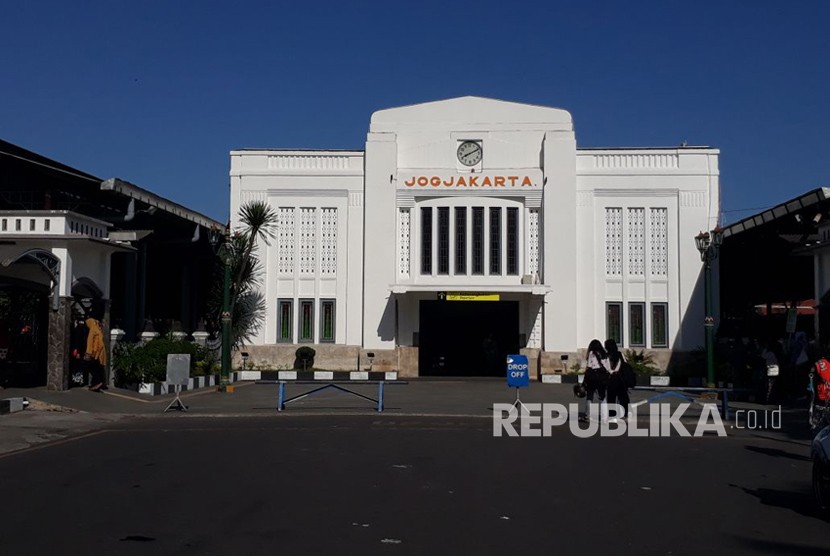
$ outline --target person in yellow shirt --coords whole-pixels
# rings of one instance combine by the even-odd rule
[[[94,391],[100,391],[104,386],[104,370],[107,363],[107,354],[104,342],[103,327],[100,319],[103,317],[102,311],[99,303],[94,303],[85,322],[89,332],[88,333],[84,358],[87,364],[88,371],[90,376],[90,385],[89,390]]]

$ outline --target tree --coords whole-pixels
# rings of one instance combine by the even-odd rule
[[[260,283],[259,279],[262,269],[257,253],[258,242],[270,245],[269,241],[275,237],[277,214],[266,201],[253,201],[243,205],[239,212],[240,228],[226,237],[226,241],[222,248],[226,250],[226,259],[230,267],[231,280],[230,287],[231,337],[234,348],[238,348],[252,337],[264,323],[266,310],[265,298],[259,290]],[[210,307],[212,314],[221,315],[223,302],[223,266],[219,265],[217,277],[214,283]]]

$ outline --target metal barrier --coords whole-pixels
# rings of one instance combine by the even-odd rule
[[[714,392],[721,395],[721,413],[723,418],[728,418],[729,414],[729,392],[735,392],[752,391],[748,389],[704,387],[675,387],[669,386],[665,387],[653,386],[636,386],[631,390],[644,391],[655,391],[661,393],[645,401],[651,403],[658,399],[669,397],[675,397],[691,401],[696,401],[692,397],[681,394],[681,392],[695,392],[699,393]]]
[[[376,404],[376,410],[383,413],[384,407],[384,390],[386,385],[405,385],[409,383],[405,381],[390,381],[382,380],[378,381],[344,380],[329,380],[325,381],[317,380],[301,380],[297,381],[275,380],[258,380],[256,384],[278,384],[278,392],[277,411],[284,411],[287,404],[304,398],[330,388],[351,395],[370,401]],[[358,385],[378,385],[378,394],[376,399],[362,394],[341,386],[341,384]],[[304,393],[286,399],[286,384],[292,384],[309,385],[314,384],[320,386]]]

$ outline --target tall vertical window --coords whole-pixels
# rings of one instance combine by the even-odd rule
[[[299,274],[314,274],[316,269],[317,255],[317,208],[300,208],[300,235],[299,258]]]
[[[622,303],[616,302],[606,303],[606,335],[608,339],[612,339],[620,346],[622,346],[622,333],[623,329],[622,312]]]
[[[321,300],[320,317],[320,342],[335,342],[335,300],[330,299]]]
[[[667,317],[668,305],[665,303],[651,303],[651,339],[653,348],[662,347],[668,347],[668,328]]]
[[[410,208],[402,208],[399,212],[399,242],[400,246],[399,259],[399,274],[403,277],[408,277],[410,273]]]
[[[636,275],[640,276],[644,274],[645,252],[645,210],[642,208],[629,208],[627,212],[628,220],[627,224],[628,248],[628,273],[632,275]]]
[[[530,274],[537,274],[539,270],[539,209],[530,209],[528,215],[528,270]]]
[[[491,207],[490,210],[489,236],[490,246],[490,274],[501,274],[501,208],[497,207]]]
[[[605,208],[605,215],[606,275],[613,276],[620,276],[622,272],[622,208]]]
[[[466,207],[455,207],[455,274],[465,274],[467,269],[466,263],[467,251],[466,247],[467,235],[466,231],[467,221],[466,217],[467,213]]]
[[[292,274],[295,270],[295,209],[292,207],[279,207],[277,216],[278,270],[279,274]]]
[[[426,207],[421,209],[421,274],[432,274],[432,208]]]
[[[518,275],[518,208],[507,208],[507,225],[506,234],[507,246],[506,244],[507,268],[506,270],[508,275]]]
[[[323,275],[335,275],[337,267],[337,208],[321,208],[320,253],[320,273]]]
[[[645,303],[629,303],[629,332],[628,345],[632,347],[645,347]]]
[[[473,211],[472,232],[473,236],[472,241],[472,274],[483,274],[484,270],[484,211],[483,207],[473,207]]]
[[[51,227],[51,221],[50,219],[46,219],[44,222],[44,231],[50,231]]]
[[[667,208],[652,208],[650,211],[650,271],[652,276],[666,276],[668,268],[668,235]]]
[[[309,299],[301,299],[299,302],[299,342],[314,342],[314,301]]]
[[[31,231],[35,231],[36,227],[36,220],[34,219],[30,219],[29,224],[29,230]]]
[[[449,273],[449,207],[439,207],[438,212],[438,274],[448,275]]]
[[[292,312],[293,301],[288,299],[278,299],[278,330],[277,341],[281,343],[290,343],[293,341]]]

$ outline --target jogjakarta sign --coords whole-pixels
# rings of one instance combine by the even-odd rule
[[[529,175],[504,175],[484,174],[434,175],[414,175],[404,176],[399,182],[406,188],[512,188],[534,188],[539,187],[539,180],[534,179]]]

